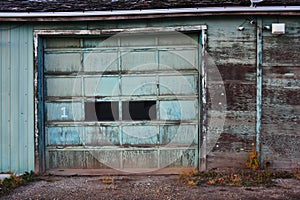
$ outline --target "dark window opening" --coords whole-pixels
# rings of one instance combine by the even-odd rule
[[[156,101],[131,101],[129,102],[124,102],[122,103],[122,107],[123,113],[122,114],[123,120],[156,120]]]
[[[118,102],[86,102],[85,105],[85,120],[88,121],[115,121],[119,120],[119,107]]]

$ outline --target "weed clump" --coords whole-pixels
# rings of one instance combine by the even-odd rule
[[[258,152],[254,151],[255,152],[251,152],[246,162],[246,167],[249,169],[254,170],[258,170],[260,167],[259,155]]]
[[[1,181],[0,179],[0,195],[6,194],[7,193],[13,189],[22,185],[25,185],[29,182],[31,182],[35,180],[35,175],[33,171],[29,172],[25,172],[23,175],[19,176],[15,175],[16,174],[11,174],[9,178],[5,178],[4,180]]]
[[[298,170],[297,171],[294,175],[295,178],[299,180],[300,180],[300,169]]]
[[[112,177],[105,177],[101,178],[102,183],[107,184],[114,184],[115,182],[114,178]]]
[[[247,187],[254,186],[262,186],[260,185],[269,186],[275,186],[273,179],[280,178],[293,178],[297,176],[287,172],[271,172],[268,170],[234,170],[236,171],[232,171],[216,172],[218,171],[199,172],[193,171],[185,172],[179,175],[179,180],[185,183],[190,186],[196,186],[202,184],[212,185],[219,186],[232,186],[239,187],[243,186]]]

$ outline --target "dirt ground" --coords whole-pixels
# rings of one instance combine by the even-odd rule
[[[29,183],[28,185],[17,188],[5,196],[0,197],[0,199],[6,199],[19,200],[30,199],[35,200],[39,199],[63,200],[68,199],[75,200],[85,199],[83,200],[96,199],[141,199],[145,200],[166,199],[186,199],[190,200],[194,199],[225,200],[245,199],[250,200],[258,199],[269,200],[300,200],[300,180],[294,179],[275,179],[276,186],[268,187],[264,186],[256,187],[235,187],[213,186],[205,184],[197,186],[189,186],[179,181],[178,176],[174,175],[165,176],[151,175],[153,176],[139,175],[133,176],[111,176],[107,177],[99,176],[64,177],[58,176],[50,176],[42,177],[37,181]]]

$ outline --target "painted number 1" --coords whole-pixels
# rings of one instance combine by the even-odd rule
[[[62,113],[61,118],[68,118],[68,115],[66,113],[66,107],[62,107],[61,109]]]

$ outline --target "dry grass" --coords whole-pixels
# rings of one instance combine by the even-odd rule
[[[295,178],[299,180],[300,180],[300,169],[298,169],[294,175]]]
[[[276,176],[283,176],[287,178],[289,177],[289,174],[284,173],[282,174],[275,174],[275,175],[268,171],[259,171],[245,170],[247,171],[240,170],[242,171],[218,172],[213,171],[205,172],[198,172],[194,170],[189,170],[191,171],[186,171],[179,175],[179,180],[185,183],[190,186],[196,186],[202,184],[216,185],[225,186],[257,186],[264,185],[268,186],[274,184],[272,178]]]
[[[184,180],[188,177],[192,177],[197,175],[200,173],[195,169],[188,169],[184,171],[179,174],[179,180]]]
[[[7,193],[11,190],[22,185],[26,185],[29,181],[30,182],[37,180],[36,175],[32,171],[30,172],[26,172],[21,176],[16,176],[15,174],[11,173],[9,178],[5,178],[4,180],[1,181],[0,179],[0,195],[6,194]]]
[[[128,182],[132,180],[133,179],[131,179],[128,177],[125,177],[121,178],[121,181]]]
[[[114,184],[115,181],[113,177],[111,177],[105,176],[107,177],[102,177],[100,180],[103,182],[101,183],[108,184]]]
[[[198,174],[199,174],[197,170],[193,169],[188,169],[184,171],[179,175],[179,181],[186,183],[190,186],[197,186],[199,184],[199,180],[197,178]]]

